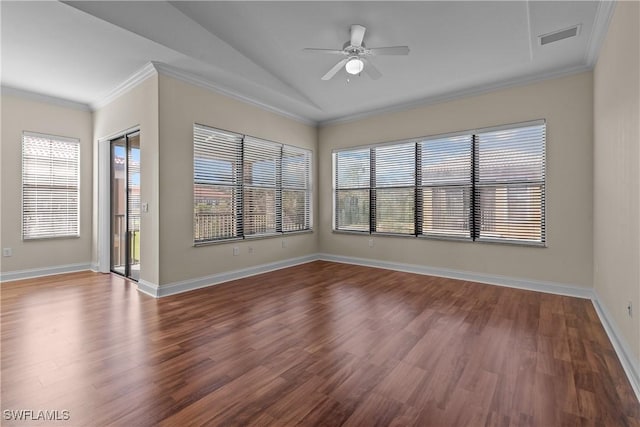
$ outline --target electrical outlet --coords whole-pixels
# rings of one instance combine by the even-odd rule
[[[627,305],[627,312],[629,317],[633,317],[633,310],[632,303],[630,300]]]
[[[368,238],[368,246],[369,248],[373,248],[374,246],[374,239],[370,238],[369,240]]]
[[[286,239],[282,239],[281,244],[282,248],[287,248],[287,243]]]
[[[250,246],[249,248],[248,246],[248,252],[249,254],[253,254],[254,252],[254,248]]]
[[[12,248],[3,248],[2,253],[3,257],[11,257],[12,255]]]
[[[239,247],[235,246],[233,248],[233,256],[238,256],[240,253]]]

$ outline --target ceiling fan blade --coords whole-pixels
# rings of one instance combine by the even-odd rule
[[[349,58],[344,58],[331,68],[321,79],[327,81],[325,80],[329,80],[345,65]]]
[[[361,58],[364,63],[364,70],[371,78],[375,80],[379,79],[382,75],[378,69],[369,61],[363,58]]]
[[[327,49],[309,48],[305,48],[302,50],[309,53],[330,54],[335,54],[346,55],[346,54],[343,50]]]
[[[351,38],[350,45],[356,47],[360,47],[362,44],[363,39],[366,29],[364,26],[358,25],[351,25]]]
[[[367,49],[368,53],[372,55],[408,55],[410,51],[409,46],[394,46],[390,47],[384,47]]]

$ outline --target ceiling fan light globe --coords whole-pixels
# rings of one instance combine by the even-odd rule
[[[345,65],[345,69],[349,74],[356,75],[360,73],[361,73],[364,68],[364,63],[361,59],[357,58],[351,58]]]

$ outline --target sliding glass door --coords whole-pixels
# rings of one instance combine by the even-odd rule
[[[140,272],[140,215],[141,211],[140,196],[140,143],[139,132],[134,132],[111,141],[111,267],[111,271],[138,281]]]

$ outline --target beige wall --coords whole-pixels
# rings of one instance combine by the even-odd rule
[[[113,136],[118,133],[136,126],[140,128],[140,140],[141,158],[140,162],[141,174],[140,182],[141,190],[141,201],[149,205],[148,211],[141,214],[141,244],[140,259],[141,279],[153,283],[158,283],[159,277],[159,200],[158,196],[159,168],[158,80],[157,74],[148,78],[136,87],[117,98],[106,106],[95,111],[94,116],[93,140],[96,148],[99,140]],[[93,256],[97,261],[98,253],[98,196],[97,185],[98,181],[97,152],[94,158],[94,186],[96,193],[93,206],[94,212],[94,241]]]
[[[497,91],[485,94],[405,111],[377,116],[353,122],[322,127],[319,132],[319,178],[320,182],[319,205],[319,250],[326,253],[504,276],[588,287],[592,286],[592,94],[592,72]],[[547,214],[547,248],[374,236],[374,248],[368,248],[368,237],[332,233],[332,166],[331,153],[333,149],[526,121],[535,119],[547,119]]]
[[[166,284],[316,253],[317,247],[317,232],[285,236],[287,248],[282,248],[282,237],[230,242],[197,247],[193,247],[193,122],[314,150],[313,158],[316,163],[317,132],[315,128],[202,88],[191,85],[160,74],[160,280],[159,284]],[[240,256],[232,256],[232,246],[239,246]],[[314,230],[319,227],[314,213]],[[314,192],[318,188],[314,179]],[[315,163],[312,170],[318,170]],[[249,253],[250,246],[254,252]]]
[[[92,132],[92,112],[74,109],[3,94],[1,118],[2,125],[1,138],[1,246],[13,248],[13,257],[1,257],[1,269],[3,273],[74,264],[91,264],[92,220]],[[22,131],[28,131],[76,138],[80,139],[80,237],[22,241],[21,231]]]
[[[594,286],[600,301],[611,314],[615,323],[629,345],[636,359],[636,367],[640,357],[640,2],[618,2],[594,72]],[[634,318],[628,317],[626,308],[629,301],[634,305]]]

